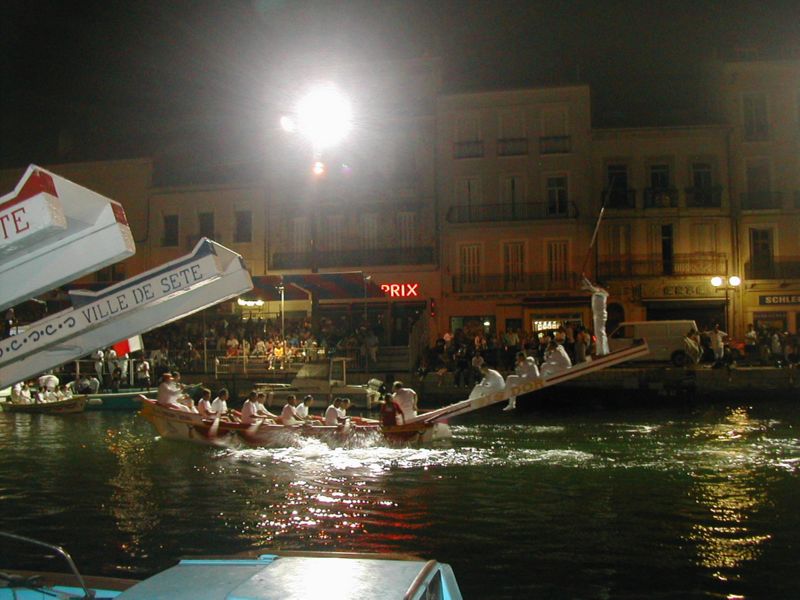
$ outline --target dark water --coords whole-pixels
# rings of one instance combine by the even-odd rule
[[[413,552],[452,564],[466,598],[800,598],[800,480],[799,403],[760,400],[756,406],[709,406],[675,409],[509,415],[491,411],[455,423],[452,448],[394,449],[377,446],[333,450],[316,442],[281,450],[221,450],[156,440],[148,424],[131,413],[91,413],[67,418],[0,414],[0,528],[66,545],[86,573],[141,577],[171,564],[179,556],[235,553],[270,548]],[[36,568],[25,555],[2,545],[2,554]]]

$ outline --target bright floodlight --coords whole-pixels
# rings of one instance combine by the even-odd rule
[[[352,124],[352,114],[349,101],[339,90],[332,85],[322,85],[311,90],[300,102],[297,109],[297,126],[300,132],[311,141],[315,149],[319,150],[336,144],[348,134]]]
[[[734,287],[738,286],[742,283],[740,277],[734,275],[729,278],[729,284]]]
[[[720,287],[722,285],[723,281],[722,277],[716,276],[715,276],[711,278],[711,282],[712,286],[716,287]]]
[[[282,116],[280,120],[280,124],[283,130],[289,133],[293,133],[296,129],[296,125],[294,121],[291,117],[286,116]]]

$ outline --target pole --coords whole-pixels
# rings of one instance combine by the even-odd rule
[[[281,340],[285,339],[285,287],[283,281],[283,276],[281,276],[280,294],[281,298]]]

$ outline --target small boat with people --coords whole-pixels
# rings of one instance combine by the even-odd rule
[[[202,558],[183,558],[177,564],[142,581],[102,577],[83,577],[69,553],[61,547],[16,534],[0,532],[0,537],[17,544],[31,544],[47,550],[47,557],[60,556],[66,563],[69,571],[61,573],[6,570],[12,553],[5,553],[0,578],[0,600],[31,600],[45,598],[109,600],[152,600],[158,598],[181,600],[204,598],[212,599],[267,600],[281,598],[293,598],[299,600],[367,598],[382,600],[402,598],[409,600],[461,600],[462,596],[452,568],[448,564],[404,554],[381,554],[346,552],[262,551],[255,556],[241,556]],[[310,575],[314,573],[331,575],[320,577]]]
[[[80,413],[86,409],[87,399],[85,396],[74,396],[60,400],[24,403],[7,401],[0,403],[5,412],[13,413],[42,414],[62,415]]]

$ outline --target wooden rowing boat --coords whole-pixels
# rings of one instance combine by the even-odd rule
[[[86,396],[75,396],[60,401],[25,404],[21,403],[5,402],[1,404],[5,412],[35,414],[48,414],[61,415],[79,413],[85,411],[87,400]]]

